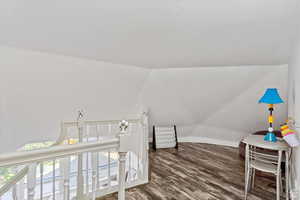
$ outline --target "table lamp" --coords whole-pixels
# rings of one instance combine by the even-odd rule
[[[268,104],[270,114],[268,118],[269,125],[268,132],[265,136],[264,139],[266,141],[275,142],[278,140],[273,132],[273,123],[274,121],[272,113],[273,113],[274,108],[274,104],[278,104],[283,103],[283,101],[280,96],[279,97],[278,90],[275,88],[268,88],[265,92],[265,93],[261,98],[259,101],[259,103],[263,103]]]

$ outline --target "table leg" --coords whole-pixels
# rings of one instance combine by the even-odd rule
[[[285,167],[285,171],[286,187],[286,200],[289,200],[289,159],[290,153],[289,155],[289,150],[286,150],[285,152],[286,158]]]
[[[249,146],[250,145],[246,144],[245,153],[245,200],[247,199],[248,187],[249,181],[248,177],[249,178],[248,174],[249,172],[248,166],[249,150]]]

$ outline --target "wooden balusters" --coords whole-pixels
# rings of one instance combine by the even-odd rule
[[[97,178],[96,176],[97,180],[97,188],[100,188],[100,179],[99,181],[100,177],[99,166],[100,165],[99,160],[100,154],[98,151],[96,157],[97,166],[96,171],[97,169],[97,174],[96,172]],[[96,127],[97,137],[97,141],[100,141],[100,128],[98,124]]]
[[[37,164],[35,163],[33,163],[29,165],[29,168],[27,176],[27,186],[28,198],[26,199],[30,200],[34,200],[35,193],[36,181],[36,172]]]
[[[42,161],[40,164],[40,200],[44,199],[43,198],[43,178],[44,166]]]
[[[24,196],[25,187],[24,182],[24,178],[22,178],[17,184],[17,199],[20,200],[25,199]]]
[[[77,198],[83,198],[84,191],[83,190],[84,183],[83,170],[83,161],[82,163],[83,159],[82,154],[78,155],[78,161],[77,178]]]
[[[108,167],[107,165],[108,169],[108,187],[111,187],[111,153],[109,150],[108,155]],[[108,131],[109,135],[112,135],[112,124],[108,124]]]
[[[148,113],[147,111],[143,113],[141,121],[143,122],[140,124],[143,134],[142,136],[143,140],[143,149],[141,153],[142,157],[137,161],[142,163],[142,171],[143,175],[139,176],[144,178],[142,179],[146,182],[148,182],[149,178],[149,161],[148,157],[149,145],[149,120]]]
[[[98,152],[92,152],[92,200],[95,200],[96,198],[96,191],[97,185],[98,169],[98,162],[97,155],[98,157]]]
[[[89,192],[89,154],[90,154],[88,151],[86,154],[85,152],[85,156],[86,160],[85,158],[86,164],[85,164],[86,166],[85,181],[85,194],[88,194]],[[86,138],[85,142],[89,142],[90,141],[89,139],[89,135],[90,127],[86,127],[86,136],[85,134]]]
[[[12,198],[13,200],[17,200],[18,198],[18,193],[17,189],[18,189],[17,183],[13,186],[12,191]],[[13,170],[14,174],[17,174],[18,172],[18,171],[17,167],[14,167]]]
[[[13,200],[17,200],[18,199],[17,194],[17,185],[14,185],[12,189],[12,198]]]
[[[52,171],[53,169],[52,173],[53,179],[52,192],[52,196],[53,194],[52,199],[55,200],[56,198],[56,185],[55,187],[56,181],[56,174],[55,170],[56,166],[56,160],[53,160],[53,164],[52,167],[53,165]]]
[[[70,198],[70,189],[69,185],[70,179],[69,181],[70,175],[70,158],[68,157],[66,158],[60,159],[60,166],[62,174],[63,186],[63,200],[69,200]]]
[[[131,160],[132,162],[131,158],[132,160],[131,154],[133,153],[129,152],[128,153],[128,169],[126,178],[126,182],[129,182],[131,180],[132,172],[132,168],[133,168],[132,164]]]
[[[58,167],[60,178],[58,184],[58,191],[60,194],[64,193],[64,167],[63,169],[64,164],[63,161],[64,163],[63,159],[58,159],[58,161],[59,169]]]
[[[108,162],[107,166],[108,170],[108,187],[112,186],[111,185],[111,152],[110,151],[107,153],[108,157]]]
[[[85,180],[85,184],[86,182],[85,187],[86,185],[85,189],[85,193],[88,194],[89,192],[89,155],[88,151],[85,155],[86,159],[86,171],[85,175],[86,173]]]

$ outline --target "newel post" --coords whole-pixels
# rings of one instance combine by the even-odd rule
[[[119,157],[119,187],[118,196],[118,200],[125,200],[125,196],[126,182],[125,178],[126,170],[126,157],[127,151],[122,148],[121,142],[122,138],[126,133],[126,129],[127,129],[129,124],[127,121],[123,120],[122,120],[119,125],[120,129],[119,139],[120,139]]]
[[[83,167],[83,154],[79,154],[78,157],[78,162],[77,179],[77,198],[79,199],[83,199],[84,197],[84,188],[83,190],[84,184]],[[78,134],[79,143],[82,143],[83,141],[84,129],[84,125],[83,116],[84,118],[83,112],[84,111],[80,110],[78,112],[77,122]]]

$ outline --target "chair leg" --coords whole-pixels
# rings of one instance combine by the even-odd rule
[[[279,175],[280,185],[280,191],[282,197],[283,194],[283,182],[281,173],[281,171]]]
[[[280,176],[281,175],[277,174],[276,179],[276,200],[280,200]]]
[[[253,170],[255,169],[251,168],[250,167],[249,174],[248,187],[248,192],[251,191],[252,187],[253,175]]]
[[[253,169],[252,174],[252,183],[251,188],[254,189],[255,183],[255,169]]]
[[[250,172],[250,170],[248,167],[247,172],[245,175],[245,200],[247,200],[247,198],[249,187]]]

